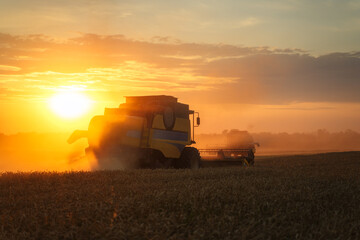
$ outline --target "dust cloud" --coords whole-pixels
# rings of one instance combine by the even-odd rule
[[[87,158],[84,151],[88,144],[86,139],[82,139],[70,145],[66,141],[71,134],[66,133],[21,133],[13,135],[8,135],[0,134],[0,172],[15,171],[61,171],[107,169],[119,169],[134,167],[135,163],[128,160],[122,161],[103,161],[99,163],[94,159]],[[232,130],[226,130],[221,133],[213,134],[201,134],[195,136],[196,144],[196,148],[244,148],[250,146],[255,143],[259,143],[261,147],[257,147],[256,155],[268,155],[306,153],[331,152],[344,151],[360,151],[360,133],[351,130],[347,130],[339,132],[330,132],[324,129],[306,133],[273,133],[267,132],[251,133],[234,129]]]
[[[15,171],[60,171],[83,170],[91,170],[91,165],[85,156],[84,149],[87,145],[87,141],[84,139],[70,146],[66,141],[70,134],[64,133],[19,133],[14,135],[8,135],[0,134],[0,172]]]
[[[298,133],[273,133],[269,132],[249,133],[235,129],[229,131],[225,129],[222,133],[214,134],[201,134],[196,136],[197,148],[240,148],[245,146],[252,141],[261,145],[257,149],[257,155],[287,154],[308,153],[333,152],[346,151],[360,151],[360,133],[351,130],[347,130],[338,132],[330,132],[325,129],[320,129],[314,132]]]
[[[136,159],[140,158],[139,152],[129,151],[119,153],[116,157],[108,156],[97,159],[93,153],[85,154],[85,150],[88,146],[88,142],[86,138],[80,139],[69,145],[67,141],[71,133],[19,133],[14,135],[8,135],[0,134],[0,173],[9,171],[13,172],[22,171],[77,171],[82,170],[86,171],[101,170],[105,169],[109,170],[120,169],[132,169],[140,167],[139,163]]]

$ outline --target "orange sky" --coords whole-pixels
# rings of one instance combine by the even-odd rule
[[[115,107],[124,101],[124,96],[164,94],[177,96],[181,102],[190,104],[191,108],[200,111],[202,126],[197,129],[199,133],[220,132],[224,129],[238,128],[253,131],[287,132],[312,131],[323,128],[333,131],[349,129],[360,131],[360,56],[358,39],[360,29],[339,18],[331,22],[324,21],[340,6],[336,4],[325,7],[322,20],[309,12],[325,6],[317,3],[310,9],[299,3],[290,4],[285,1],[274,1],[273,5],[244,3],[241,9],[247,8],[251,14],[238,16],[229,8],[229,16],[216,14],[214,3],[206,3],[183,7],[168,18],[170,26],[161,24],[149,16],[150,12],[162,18],[171,6],[163,2],[157,3],[161,8],[138,3],[114,4],[114,8],[122,13],[121,17],[112,9],[110,1],[87,4],[81,1],[73,8],[69,2],[63,5],[55,1],[51,4],[15,5],[5,1],[0,11],[8,20],[0,23],[0,132],[8,134],[20,132],[69,132],[75,129],[86,128],[92,115],[103,113],[104,107]],[[90,110],[78,118],[64,119],[55,114],[49,105],[49,99],[59,92],[65,92],[70,90],[84,94],[93,101]],[[348,1],[346,6],[339,10],[339,14],[357,17],[356,6]],[[331,26],[348,29],[342,38],[331,38],[333,29],[329,30]],[[284,34],[296,25],[304,37],[301,42],[298,35]],[[308,14],[320,31],[315,31],[303,17]],[[269,13],[282,14],[282,18],[270,17]],[[234,28],[220,28],[227,23],[234,24]],[[315,42],[322,38],[330,39],[322,44]],[[203,8],[204,14],[195,15],[198,10]],[[239,7],[235,2],[229,1],[230,6]],[[77,14],[68,9],[82,9]],[[186,32],[182,23],[189,27]],[[26,6],[34,11],[30,14]],[[136,22],[131,16],[138,16]],[[310,34],[320,34],[317,38]],[[214,15],[218,22],[214,23]],[[99,26],[107,26],[105,30]]]

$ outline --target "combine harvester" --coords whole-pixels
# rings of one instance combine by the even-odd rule
[[[178,102],[176,97],[160,95],[158,96],[136,96],[126,97],[126,102],[122,104],[117,108],[105,108],[104,115],[95,116],[92,118],[86,131],[78,130],[74,131],[68,140],[70,144],[81,138],[87,138],[89,146],[85,150],[87,157],[91,160],[95,159],[97,164],[96,169],[116,169],[139,168],[183,168],[198,169],[201,165],[201,161],[200,152],[204,154],[216,152],[223,160],[232,157],[236,160],[241,161],[245,160],[248,164],[253,164],[254,156],[254,149],[203,149],[199,150],[191,145],[195,143],[194,138],[194,129],[200,125],[199,113],[189,109],[189,105]],[[245,156],[245,152],[249,153],[244,157],[239,156]]]

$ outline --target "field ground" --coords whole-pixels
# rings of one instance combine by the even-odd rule
[[[311,155],[271,157],[259,159],[254,167],[246,168],[231,166],[212,168],[204,168],[197,171],[185,170],[143,170],[53,173],[46,172],[20,173],[3,173],[0,178],[0,239],[169,239],[342,239],[360,239],[360,151]]]

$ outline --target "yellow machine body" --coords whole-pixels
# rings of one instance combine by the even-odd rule
[[[121,134],[117,134],[111,138],[112,140],[111,145],[123,146],[146,149],[148,148],[158,150],[167,158],[179,158],[184,147],[191,144],[191,134],[190,119],[176,118],[174,126],[172,130],[167,130],[162,119],[164,118],[163,114],[156,114],[153,118],[151,126],[148,126],[148,120],[144,117],[112,114],[108,116],[106,114],[105,117],[104,128],[99,131],[111,128],[113,132],[121,128]],[[92,144],[98,145],[95,140]],[[97,140],[97,137],[93,138]]]
[[[182,151],[187,145],[191,145],[193,141],[191,136],[192,130],[191,123],[189,115],[195,113],[190,110],[188,105],[177,102],[177,98],[170,96],[141,96],[137,97],[127,97],[125,104],[120,104],[119,108],[106,108],[104,115],[93,117],[89,125],[88,131],[75,131],[68,141],[71,143],[82,137],[88,137],[89,149],[96,152],[118,152],[122,149],[126,148],[140,152],[145,152],[148,150],[161,152],[165,158],[172,159],[180,158]]]

